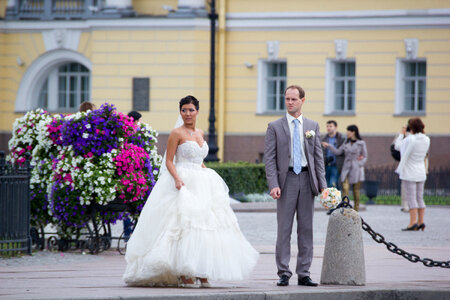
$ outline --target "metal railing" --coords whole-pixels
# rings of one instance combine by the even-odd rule
[[[15,253],[19,251],[25,251],[31,255],[30,219],[30,161],[28,158],[23,167],[19,167],[6,163],[4,151],[0,151],[0,253],[10,252]]]
[[[379,181],[378,190],[378,195],[400,195],[401,190],[399,176],[395,172],[396,166],[390,166],[386,167],[365,169],[365,180]],[[450,175],[450,168],[436,168],[431,170],[427,175],[427,178],[425,182],[424,195],[431,196],[450,196]]]
[[[5,17],[6,19],[37,20],[65,20],[97,18],[117,18],[134,16],[135,14],[133,10],[129,8],[123,8],[119,9],[105,6],[105,0],[15,0],[14,5],[7,8]]]

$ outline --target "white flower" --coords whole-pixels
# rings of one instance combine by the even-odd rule
[[[307,131],[305,133],[305,137],[309,139],[315,136],[315,132],[312,130]]]

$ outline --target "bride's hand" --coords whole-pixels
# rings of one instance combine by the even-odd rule
[[[183,185],[184,187],[184,182],[181,180],[177,180],[175,181],[176,185],[176,187],[179,191]]]

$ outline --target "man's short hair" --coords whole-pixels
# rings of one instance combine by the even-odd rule
[[[292,85],[288,86],[285,90],[285,95],[286,93],[286,91],[290,89],[297,89],[299,92],[299,98],[302,99],[305,97],[305,92],[303,88],[298,85]]]
[[[334,120],[329,120],[329,122],[328,120],[326,124],[334,124],[335,127],[337,127],[337,122]]]

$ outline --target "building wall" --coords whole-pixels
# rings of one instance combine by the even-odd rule
[[[146,15],[167,15],[168,11],[163,8],[164,5],[169,6],[176,10],[178,2],[177,0],[150,0],[152,1],[144,0],[133,0],[132,2],[133,8],[139,16]]]
[[[419,58],[427,58],[427,88],[426,115],[422,117],[429,134],[448,134],[449,130],[444,124],[450,115],[450,102],[448,96],[450,81],[450,29],[421,30],[379,30],[329,31],[319,32],[315,31],[271,32],[228,32],[227,57],[226,130],[228,134],[255,134],[265,130],[267,123],[277,117],[269,115],[257,115],[256,111],[258,59],[266,58],[266,40],[276,40],[280,41],[279,58],[287,60],[288,84],[299,84],[306,90],[306,101],[303,108],[304,115],[318,121],[323,128],[327,120],[335,119],[342,130],[350,124],[357,124],[361,133],[367,135],[394,134],[406,123],[410,116],[394,116],[395,106],[396,59],[405,57],[404,37],[413,37],[419,40]],[[326,58],[335,58],[334,41],[337,37],[348,40],[347,57],[356,59],[356,110],[354,116],[325,115],[325,68]],[[245,68],[244,62],[249,62],[255,66],[251,69]]]
[[[197,31],[148,30],[105,31],[91,32],[92,61],[93,65],[92,76],[92,98],[95,103],[99,104],[106,101],[116,105],[119,111],[126,112],[132,110],[132,77],[150,77],[150,112],[142,112],[144,122],[147,122],[160,132],[169,132],[173,127],[177,118],[178,102],[181,98],[189,94],[193,94],[201,100],[201,111],[206,113],[200,115],[199,125],[202,129],[207,127],[207,119],[208,104],[204,99],[208,99],[209,85],[209,41],[208,32],[203,30]]]
[[[1,107],[0,112],[0,133],[9,133],[16,118],[20,117],[23,114],[15,113],[15,100],[21,80],[28,66],[38,57],[45,52],[45,47],[40,33],[30,32],[26,33],[0,33],[0,103]],[[22,60],[22,66],[18,63]]]

